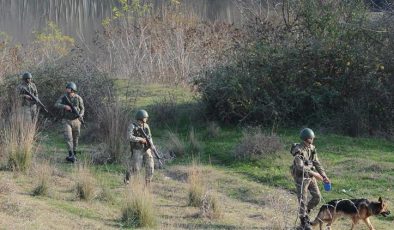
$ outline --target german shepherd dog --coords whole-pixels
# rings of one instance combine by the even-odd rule
[[[321,230],[324,222],[327,223],[327,229],[331,229],[332,223],[337,219],[342,216],[350,217],[352,220],[352,225],[351,229],[353,230],[356,224],[361,220],[368,226],[370,230],[375,230],[368,217],[380,214],[385,217],[390,214],[390,211],[388,210],[387,203],[383,201],[380,196],[378,202],[372,201],[365,199],[345,199],[333,200],[325,204],[321,207],[317,216],[311,224],[313,226],[319,225]]]

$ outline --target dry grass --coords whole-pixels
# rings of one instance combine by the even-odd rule
[[[2,177],[0,180],[0,194],[5,195],[7,195],[15,191],[15,185],[12,180],[3,176]]]
[[[178,136],[176,133],[169,131],[168,130],[167,137],[168,135],[168,140],[166,143],[166,147],[171,154],[171,155],[175,155],[176,157],[180,157],[184,156],[186,152],[186,148],[184,143],[183,142]]]
[[[197,154],[201,153],[202,149],[202,146],[196,135],[194,128],[192,127],[189,132],[189,150],[191,154]]]
[[[274,207],[272,211],[273,212],[270,218],[270,222],[272,223],[273,229],[289,229],[294,226],[295,221],[296,222],[298,216],[297,209],[294,209],[294,199],[296,199],[296,197],[289,196],[289,194],[285,194],[281,194],[275,195],[268,197],[268,204],[272,207]],[[291,216],[291,218],[288,217]]]
[[[172,165],[164,170],[158,170],[150,189],[154,194],[148,199],[153,203],[155,216],[157,220],[157,225],[153,227],[145,227],[144,229],[276,229],[294,229],[297,216],[297,197],[288,191],[251,180],[228,169],[211,167],[201,165],[199,170],[203,173],[205,185],[218,192],[218,200],[224,213],[221,218],[212,218],[208,215],[203,218],[196,218],[196,213],[200,214],[200,208],[186,206],[185,202],[188,198],[188,185],[185,180],[191,166]],[[53,182],[52,188],[54,193],[62,193],[60,197],[53,196],[49,199],[38,199],[25,193],[31,186],[31,177],[23,174],[16,178],[12,172],[6,171],[0,171],[0,183],[7,182],[12,188],[13,192],[9,194],[1,194],[0,209],[0,225],[12,229],[24,229],[28,228],[39,229],[79,229],[82,225],[84,229],[113,229],[126,228],[123,223],[116,221],[122,217],[121,207],[127,199],[132,199],[137,193],[132,190],[133,182],[130,186],[125,186],[120,182],[109,190],[115,196],[115,201],[110,203],[97,200],[93,202],[75,201],[70,201],[72,194],[69,189],[72,184],[70,171],[66,170],[63,177],[57,177],[60,183]],[[392,226],[388,225],[391,219],[373,217],[372,221],[375,227],[384,230],[389,230]],[[350,229],[349,221],[346,219],[337,221],[336,226]],[[106,184],[113,179],[122,179],[118,174],[105,174]],[[318,210],[314,210],[311,217],[315,217]],[[139,186],[143,190],[143,180]],[[125,198],[126,193],[129,197]]]
[[[153,199],[152,195],[149,190],[149,189],[144,186],[144,180],[136,176],[132,181],[127,187],[125,197],[124,205],[122,209],[122,215],[121,219],[125,226],[130,227],[145,227],[152,228],[156,226],[157,224],[155,212],[152,201]]]
[[[81,165],[77,165],[79,166],[76,168],[75,177],[75,191],[77,198],[89,201],[95,199],[98,195],[99,190],[97,186],[97,182],[96,180],[90,171],[88,166],[85,164]]]
[[[99,131],[102,135],[101,139],[107,146],[106,153],[101,153],[100,156],[106,155],[110,154],[108,155],[112,158],[108,160],[106,156],[105,159],[100,159],[105,163],[108,161],[120,161],[122,156],[125,151],[126,153],[128,146],[124,143],[127,143],[125,134],[127,131],[129,120],[129,110],[125,109],[118,98],[113,98],[109,95],[109,102],[99,110],[98,118],[99,122]]]
[[[51,186],[50,185],[51,176],[53,173],[53,168],[48,161],[44,161],[44,162],[39,164],[35,164],[33,170],[33,174],[34,178],[38,178],[37,179],[36,185],[32,192],[33,197],[34,196],[39,196],[48,195]]]
[[[188,181],[188,205],[190,206],[197,207],[201,207],[205,190],[205,189],[202,177],[203,177],[202,172],[202,168],[198,166],[194,161],[190,167],[189,166],[188,173],[188,178],[187,183]]]
[[[283,146],[280,139],[278,135],[272,134],[266,134],[262,132],[260,127],[250,127],[243,131],[243,136],[239,144],[235,147],[234,152],[235,157],[239,159],[256,159],[263,158],[267,156],[275,154],[282,150]]]
[[[37,118],[31,119],[30,114],[25,113],[19,103],[13,103],[11,111],[8,117],[8,122],[4,123],[4,126],[2,138],[2,159],[5,160],[8,167],[15,171],[26,172],[30,168],[32,160],[34,149],[35,140],[37,135]]]
[[[90,161],[94,164],[99,164],[97,165],[105,164],[110,162],[112,158],[108,145],[105,143],[100,143],[92,148],[91,151],[91,155],[90,153],[91,158]]]
[[[207,126],[207,131],[208,137],[212,138],[216,138],[219,137],[221,130],[219,125],[215,122],[209,122]]]
[[[202,199],[202,203],[200,207],[200,216],[211,219],[219,219],[223,217],[223,209],[221,204],[217,193],[212,191],[208,191],[204,196]]]

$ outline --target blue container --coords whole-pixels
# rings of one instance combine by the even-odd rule
[[[324,183],[324,190],[327,191],[331,191],[332,188],[331,183]]]

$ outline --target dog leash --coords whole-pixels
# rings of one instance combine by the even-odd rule
[[[353,196],[346,192],[346,190],[342,189],[341,192],[342,193],[354,199],[358,199],[357,198]]]
[[[298,206],[299,207],[297,211],[297,216],[295,220],[294,226],[297,226],[297,222],[298,220],[299,214],[301,207],[301,200],[303,196],[303,185],[305,177],[304,172],[305,168],[304,170],[304,166],[303,169],[302,176],[303,176],[301,184],[301,195]]]

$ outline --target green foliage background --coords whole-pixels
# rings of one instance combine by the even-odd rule
[[[379,131],[393,133],[394,116],[393,57],[392,51],[393,43],[390,37],[394,32],[384,17],[373,19],[373,15],[366,7],[362,1],[324,1],[300,0],[289,6],[294,12],[294,17],[279,25],[264,23],[259,27],[266,33],[261,33],[259,39],[248,44],[242,53],[233,63],[204,71],[195,82],[198,87],[207,106],[207,112],[213,117],[222,121],[233,123],[244,122],[256,122],[267,124],[278,122],[285,125],[295,125],[316,124],[335,128],[347,134],[358,135],[368,132],[373,134]]]

